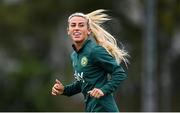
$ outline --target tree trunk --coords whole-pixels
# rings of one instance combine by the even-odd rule
[[[146,21],[145,27],[143,43],[143,62],[142,81],[142,98],[141,102],[142,106],[142,111],[148,112],[157,111],[157,93],[158,95],[157,88],[157,68],[156,70],[157,62],[157,51],[155,28],[156,28],[155,23],[155,17],[156,5],[155,0],[147,0],[147,13],[146,17],[147,23]]]

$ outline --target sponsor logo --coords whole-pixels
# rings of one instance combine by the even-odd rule
[[[75,71],[74,75],[76,80],[79,81],[83,80],[81,81],[85,82],[83,78],[83,72],[79,73],[76,71]]]

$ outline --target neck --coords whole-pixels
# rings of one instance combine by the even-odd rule
[[[82,46],[82,43],[74,43],[74,44],[76,48],[78,52]]]
[[[87,39],[87,38],[81,42],[74,42],[74,44],[76,48],[77,51],[79,51],[82,47],[84,43]]]

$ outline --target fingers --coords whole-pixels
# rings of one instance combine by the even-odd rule
[[[56,83],[56,85],[55,83],[53,87],[57,89],[58,91],[61,87],[61,85]]]
[[[92,90],[91,90],[87,92],[91,95],[90,96],[97,98],[101,98],[100,97],[104,96],[104,94],[101,89],[95,88]]]
[[[57,78],[56,81],[57,84],[62,84]]]
[[[55,96],[59,95],[57,94],[62,94],[64,91],[64,87],[62,83],[57,79],[56,78],[56,82],[52,88],[51,94]]]
[[[52,94],[55,94],[56,95],[60,93],[60,91],[54,87],[52,89]]]
[[[52,92],[52,95],[56,96],[56,93]]]

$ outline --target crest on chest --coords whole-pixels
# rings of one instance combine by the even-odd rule
[[[81,66],[85,67],[88,63],[88,60],[86,56],[83,56],[81,59]]]

